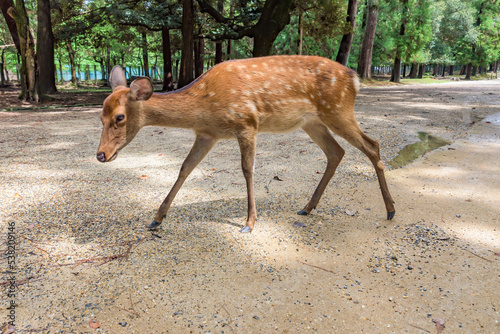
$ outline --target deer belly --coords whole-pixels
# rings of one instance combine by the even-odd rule
[[[303,106],[303,108],[283,108],[285,109],[277,108],[270,113],[264,113],[259,115],[259,132],[287,132],[292,131],[302,126],[314,118],[319,119],[316,108]]]

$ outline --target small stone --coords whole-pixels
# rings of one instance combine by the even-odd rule
[[[127,322],[120,322],[119,325],[122,325],[120,326],[125,327],[127,324]]]
[[[457,218],[461,218],[461,215],[459,214],[456,215]]]
[[[253,316],[253,319],[257,320],[261,319],[257,316]]]

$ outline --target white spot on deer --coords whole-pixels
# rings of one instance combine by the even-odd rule
[[[360,86],[360,82],[358,77],[356,75],[353,79],[354,88],[357,94],[358,91],[359,93]]]
[[[230,91],[231,94],[235,94],[236,92],[236,90],[232,89]]]
[[[257,112],[257,108],[255,104],[249,101],[248,100],[247,105],[249,109],[252,113],[256,113]]]
[[[209,95],[207,96],[211,97],[215,95],[215,93],[213,92],[211,92],[207,94]]]
[[[336,77],[332,77],[331,81],[331,85],[334,85],[335,84],[337,80]]]
[[[341,98],[343,99],[345,95],[345,91],[344,89],[341,93]]]
[[[321,73],[321,69],[320,68],[316,68],[316,73],[319,74]]]

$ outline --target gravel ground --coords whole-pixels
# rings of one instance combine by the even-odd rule
[[[388,162],[406,145],[415,142],[421,130],[453,142],[400,169],[387,168],[388,183],[396,203],[396,218],[388,222],[374,171],[367,158],[340,139],[347,152],[316,211],[306,217],[295,215],[307,203],[326,165],[325,157],[304,132],[259,135],[255,181],[258,221],[252,234],[238,233],[246,218],[246,192],[235,141],[220,141],[182,187],[164,224],[156,233],[145,229],[174,181],[195,137],[189,130],[145,128],[114,162],[101,165],[95,158],[101,128],[98,108],[76,107],[45,110],[0,112],[0,226],[5,239],[0,241],[0,252],[6,254],[9,223],[16,239],[15,299],[8,296],[11,276],[5,254],[0,258],[2,323],[11,300],[15,300],[16,329],[22,333],[306,333],[439,333],[442,321],[448,333],[499,333],[500,193],[499,126],[484,117],[500,112],[500,80],[362,89],[357,100],[356,117],[368,135],[380,142],[383,161]]]

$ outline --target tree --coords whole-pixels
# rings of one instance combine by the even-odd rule
[[[394,64],[392,73],[390,81],[398,83],[400,82],[401,62],[401,58],[403,50],[404,45],[403,44],[403,39],[405,35],[405,31],[407,20],[407,11],[409,10],[407,6],[408,4],[408,0],[402,0],[402,12],[400,28],[398,44],[397,43],[396,54],[394,60]]]
[[[359,58],[358,73],[362,79],[371,79],[371,68],[373,48],[374,41],[377,24],[379,7],[379,0],[368,0],[367,15],[366,28],[365,32],[360,56]]]
[[[190,83],[194,80],[193,72],[194,60],[194,41],[193,37],[194,21],[194,7],[193,0],[183,0],[182,29],[182,41],[181,66],[179,79],[178,84],[178,88],[183,87]]]
[[[30,29],[29,21],[24,2],[21,0],[16,0],[14,7],[8,8],[8,15],[12,16],[16,24],[20,46],[21,68],[20,66],[21,80],[21,93],[20,98],[26,101],[32,101],[39,102],[40,96],[39,91],[37,65],[36,55],[35,50],[34,39]]]
[[[13,0],[0,0],[0,6],[7,25],[14,43],[19,54],[21,51],[19,37],[18,35],[16,23],[13,18],[8,12],[9,8],[14,7],[14,5]]]
[[[38,0],[37,3],[38,30],[37,37],[37,50],[39,74],[39,80],[40,92],[44,94],[49,94],[57,92],[55,81],[54,45],[54,36],[52,30],[50,7],[50,0]]]
[[[357,8],[357,0],[349,0],[346,21],[351,27],[350,31],[344,34],[340,45],[336,60],[338,62],[345,66],[347,65],[353,38],[354,34],[356,16]]]
[[[255,57],[269,55],[274,41],[278,35],[290,21],[290,13],[293,7],[293,0],[266,0],[263,7],[257,8],[252,7],[246,8],[242,8],[239,14],[231,18],[227,18],[214,8],[210,4],[207,0],[197,0],[202,12],[207,13],[217,22],[223,25],[222,33],[208,34],[211,39],[217,41],[228,39],[238,40],[246,36],[254,38],[253,55]]]

